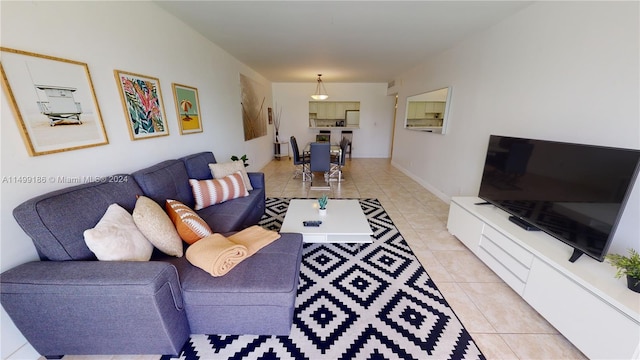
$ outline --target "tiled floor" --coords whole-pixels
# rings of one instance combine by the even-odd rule
[[[586,359],[583,354],[562,336],[455,238],[447,232],[446,227],[449,206],[410,178],[391,166],[389,159],[348,159],[344,172],[344,179],[341,183],[331,182],[330,198],[378,198],[399,230],[484,354],[489,359]],[[278,161],[272,161],[262,169],[265,174],[268,197],[306,197],[315,198],[328,191],[310,190],[310,184],[292,176],[294,169],[291,161],[284,158]],[[112,356],[65,356],[64,360],[124,360],[132,357]],[[157,356],[138,356],[133,359],[144,360],[158,359]]]
[[[410,178],[391,166],[389,159],[348,159],[344,172],[344,180],[340,183],[332,182],[329,198],[378,198],[418,258],[485,355],[489,359],[587,359],[584,355],[561,335],[455,238],[447,232],[446,227],[449,206]],[[308,182],[292,177],[294,169],[291,161],[282,160],[269,163],[262,171],[266,174],[267,197],[305,197],[316,198],[326,191],[312,191]]]

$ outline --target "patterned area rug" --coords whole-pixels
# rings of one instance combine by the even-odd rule
[[[358,199],[374,233],[374,242],[370,244],[305,244],[293,325],[290,336],[249,336],[193,335],[185,345],[179,359],[436,359],[485,359],[482,354],[417,259],[377,199]],[[289,198],[268,198],[266,214],[259,224],[266,228],[279,231],[289,203]]]

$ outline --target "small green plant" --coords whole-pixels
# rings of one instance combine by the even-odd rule
[[[328,197],[325,193],[321,198],[318,199],[319,208],[323,210],[327,208],[326,207],[328,202]]]
[[[248,167],[249,165],[247,161],[249,160],[246,154],[244,155],[243,155],[239,158],[235,155],[231,156],[231,160],[233,161],[242,160],[245,167]]]
[[[615,277],[619,278],[625,275],[637,279],[640,283],[640,254],[633,248],[628,249],[629,256],[625,256],[617,254],[608,254],[605,259],[612,265],[617,268],[617,271]]]

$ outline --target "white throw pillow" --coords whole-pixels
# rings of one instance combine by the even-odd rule
[[[105,261],[148,261],[151,257],[153,250],[153,246],[138,229],[131,215],[124,209],[116,204],[112,204],[108,208],[104,215],[95,227],[84,231],[83,235],[87,246],[96,256],[98,260]]]
[[[240,171],[242,175],[242,179],[246,189],[249,190],[253,190],[253,188],[250,181],[245,167],[243,161],[239,160],[223,163],[210,163],[209,165],[212,175],[215,179],[220,179],[233,174],[238,171]]]
[[[139,195],[133,213],[133,219],[140,232],[157,248],[165,254],[180,257],[183,255],[183,248],[182,241],[173,223],[167,214],[159,204],[147,197]]]

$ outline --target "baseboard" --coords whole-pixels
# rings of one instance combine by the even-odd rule
[[[430,184],[425,182],[420,178],[403,167],[398,163],[392,160],[390,164],[399,170],[404,174],[420,184],[422,186],[429,191],[446,203],[449,204],[452,198]]]
[[[27,342],[10,355],[4,360],[37,360],[42,356]]]

